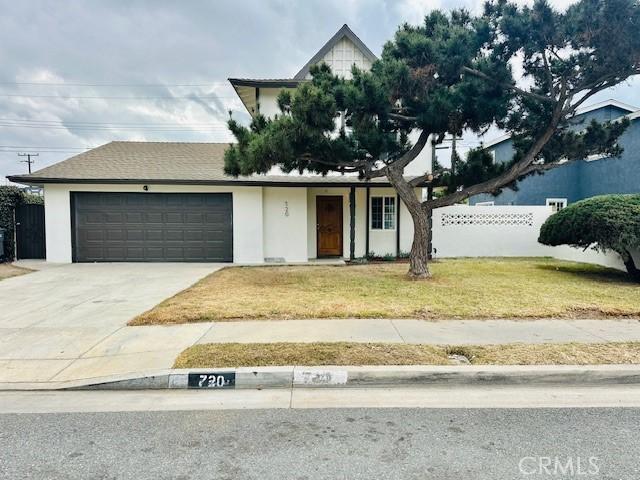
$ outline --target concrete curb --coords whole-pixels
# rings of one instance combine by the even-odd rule
[[[172,369],[62,382],[22,383],[0,383],[0,390],[131,390],[154,389],[187,389],[189,376],[230,374],[235,377],[235,385],[222,387],[240,389],[314,388],[382,387],[402,387],[434,385],[476,385],[497,386],[560,385],[564,386],[621,385],[640,384],[640,365],[562,366],[461,366],[339,366],[311,367],[297,366],[212,369]]]

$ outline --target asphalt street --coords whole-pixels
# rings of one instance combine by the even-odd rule
[[[0,477],[4,479],[260,479],[435,479],[442,480],[573,479],[602,479],[637,480],[640,476],[640,409],[631,408],[513,409],[358,409],[318,409],[218,410],[156,412],[13,414],[0,414]]]

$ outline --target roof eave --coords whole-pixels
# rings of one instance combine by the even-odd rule
[[[89,185],[101,184],[174,185],[206,185],[229,186],[253,186],[276,187],[381,187],[391,186],[388,182],[368,182],[359,180],[335,182],[329,181],[319,181],[311,179],[307,181],[298,181],[290,182],[286,181],[250,180],[239,180],[235,179],[223,180],[150,179],[97,179],[57,178],[13,176],[7,176],[6,178],[13,182],[23,184],[41,186],[45,184],[91,184]],[[421,183],[415,187],[424,187],[428,183]]]
[[[235,87],[243,87],[241,86],[260,88],[296,88],[301,83],[308,80],[302,79],[250,79],[228,78],[228,81]]]

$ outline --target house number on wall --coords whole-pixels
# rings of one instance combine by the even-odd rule
[[[284,214],[287,218],[289,215],[289,208],[288,201],[285,201],[284,204]]]

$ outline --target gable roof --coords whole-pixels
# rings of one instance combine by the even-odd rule
[[[584,107],[580,107],[576,110],[575,115],[580,115],[606,107],[611,106],[624,110],[630,113],[637,111],[637,107],[632,106],[614,99],[607,99],[607,100],[600,102]]]
[[[286,175],[255,175],[239,177],[232,177],[224,173],[224,153],[229,146],[228,143],[143,142],[122,141],[114,141],[26,175],[7,176],[9,180],[18,183],[36,185],[54,183],[98,184],[102,183],[155,184],[178,184],[276,186],[363,186],[369,184],[387,187],[388,181],[384,178],[377,178],[367,182],[359,180],[356,176]]]
[[[360,39],[349,27],[346,23],[329,40],[302,68],[293,78],[296,79],[304,79],[309,72],[311,66],[316,64],[321,61],[324,57],[341,39],[345,37],[355,44],[367,59],[373,62],[378,58]]]
[[[289,88],[294,89],[301,83],[308,81],[307,76],[311,66],[322,61],[327,53],[344,38],[349,39],[362,53],[363,57],[372,62],[378,59],[371,51],[345,23],[329,40],[305,65],[293,78],[263,79],[237,78],[228,78],[236,93],[251,116],[253,116],[258,113],[259,101],[259,88],[274,88],[278,89]]]

